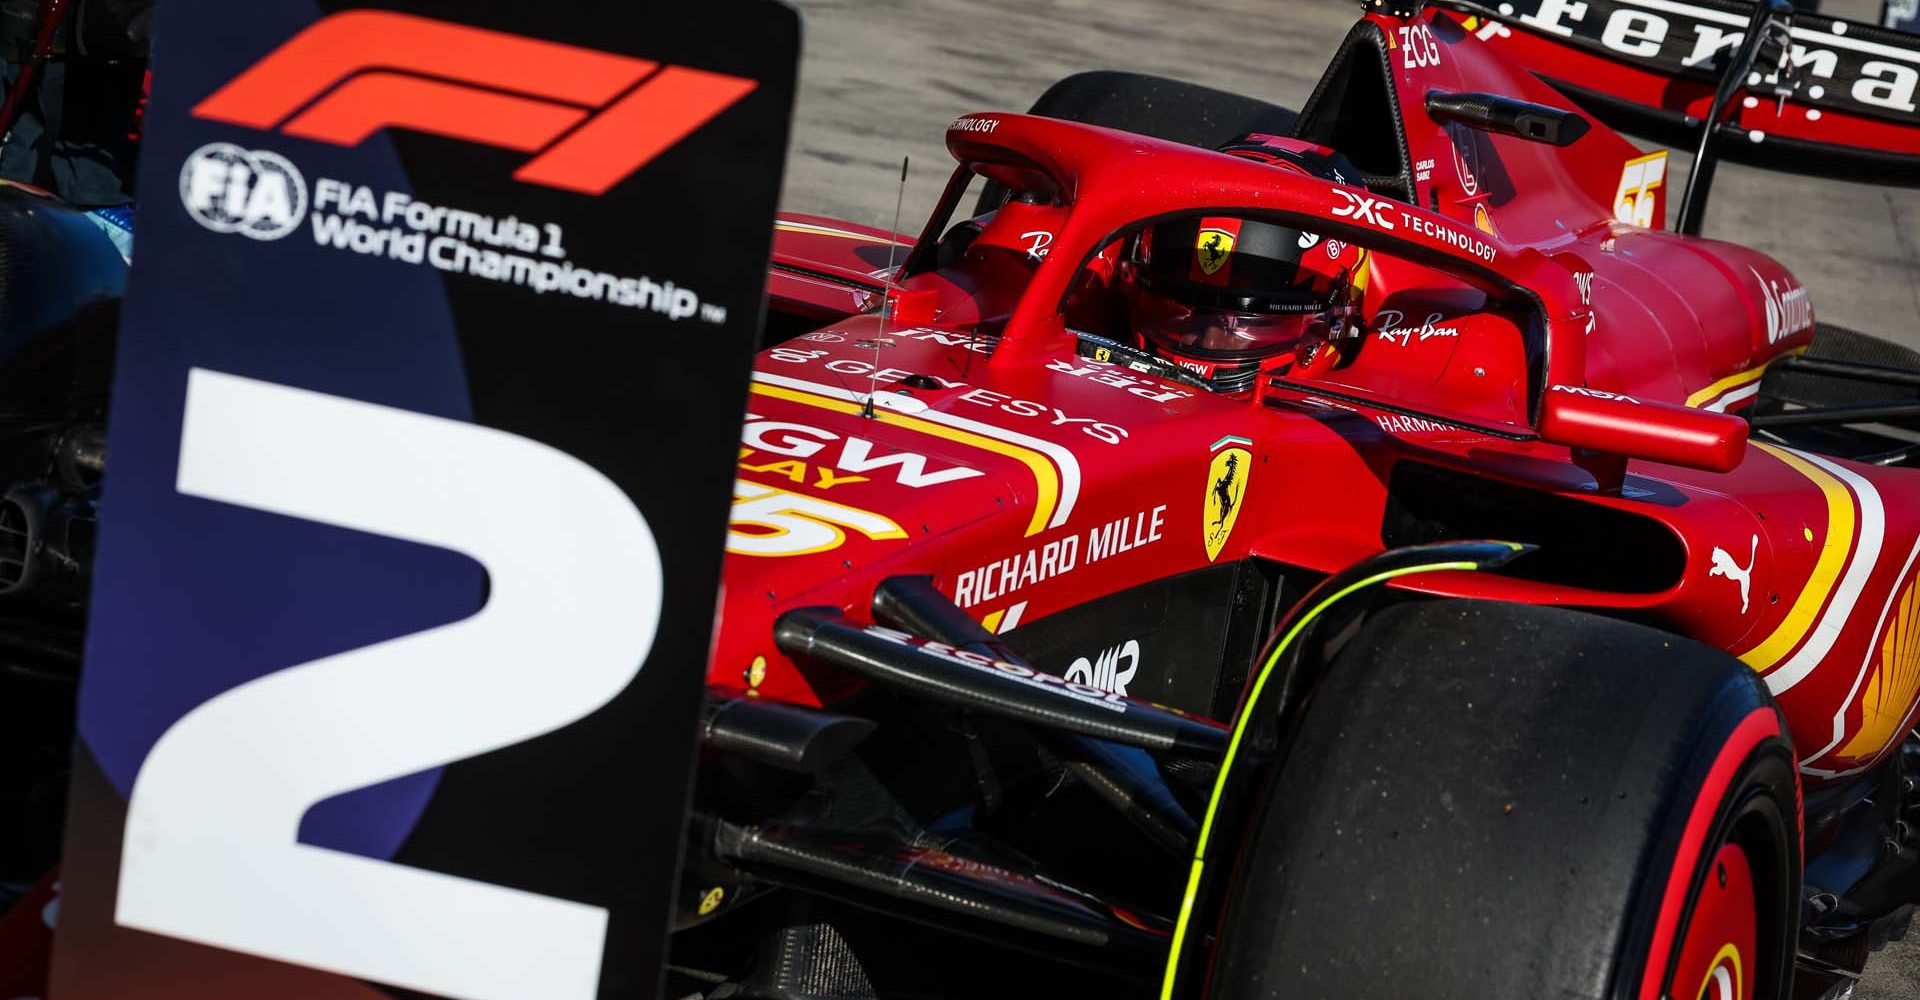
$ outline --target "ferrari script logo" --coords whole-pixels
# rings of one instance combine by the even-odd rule
[[[1233,531],[1239,514],[1251,463],[1251,453],[1243,448],[1231,447],[1217,452],[1212,459],[1204,502],[1204,543],[1210,561],[1215,560]]]
[[[1206,275],[1212,275],[1218,272],[1228,260],[1234,247],[1235,235],[1223,229],[1213,228],[1204,228],[1199,231],[1196,247],[1200,268]]]

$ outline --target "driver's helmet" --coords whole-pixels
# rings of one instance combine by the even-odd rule
[[[1134,243],[1119,273],[1131,324],[1143,347],[1199,376],[1218,392],[1241,393],[1251,389],[1261,371],[1288,364],[1324,361],[1333,353],[1325,345],[1349,335],[1356,313],[1354,295],[1364,286],[1365,250],[1274,223],[1231,217],[1188,217],[1149,226]],[[1359,173],[1343,156],[1321,145],[1256,133],[1221,148],[1223,152],[1340,183],[1358,183]]]

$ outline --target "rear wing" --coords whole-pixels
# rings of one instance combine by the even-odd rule
[[[1682,214],[1681,230],[1697,232],[1715,162],[1721,158],[1784,171],[1903,186],[1920,186],[1920,37],[1871,24],[1798,11],[1782,0],[1557,0],[1435,0],[1462,24],[1610,127],[1666,145],[1692,150],[1701,157]]]

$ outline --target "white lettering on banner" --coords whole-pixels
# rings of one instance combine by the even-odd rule
[[[268,195],[265,181],[256,181],[243,201],[233,194],[236,163],[205,156],[211,145],[193,155],[182,172],[182,196],[190,211],[202,224],[221,232],[238,232],[261,239],[278,239],[297,227],[300,214],[307,213],[316,246],[527,288],[538,294],[554,293],[657,313],[675,321],[691,318],[710,324],[726,323],[727,307],[703,300],[694,290],[646,276],[622,276],[576,265],[568,259],[562,227],[423,203],[403,192],[375,193],[371,188],[327,178],[314,181],[312,212],[306,213],[306,192],[300,188],[290,208],[281,207],[281,195]],[[221,143],[215,145],[251,158],[248,163],[279,163],[285,168],[271,174],[290,192],[299,186],[299,171],[277,154],[245,151]],[[240,216],[230,216],[231,205],[240,205]],[[260,171],[242,164],[251,175]]]
[[[1097,526],[1080,535],[1068,535],[957,575],[953,600],[964,609],[996,599],[1083,567],[1162,540],[1165,504]]]
[[[195,368],[188,380],[176,487],[186,495],[463,553],[482,564],[490,583],[484,607],[467,619],[293,665],[227,690],[183,715],[160,737],[141,766],[129,797],[114,920],[122,926],[461,1000],[514,1000],[531,996],[589,1000],[597,995],[609,912],[597,906],[297,843],[301,819],[318,801],[550,734],[598,710],[632,683],[654,644],[662,594],[662,567],[650,526],[621,489],[588,465],[545,444],[485,427]],[[558,502],[576,531],[528,534],[523,527],[549,515]],[[526,664],[550,664],[531,681]]]

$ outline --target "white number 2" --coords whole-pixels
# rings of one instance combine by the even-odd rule
[[[295,843],[302,815],[320,800],[517,743],[570,724],[607,703],[637,676],[657,631],[662,584],[657,545],[645,519],[619,488],[590,466],[549,446],[498,430],[196,368],[189,377],[177,488],[186,494],[459,551],[481,562],[490,580],[486,605],[468,619],[282,669],[220,694],[179,719],[156,743],[137,776],[129,802],[115,920],[124,926],[463,1000],[590,1000],[597,991],[608,914],[606,909]],[[564,498],[570,531],[540,532],[557,498]]]

